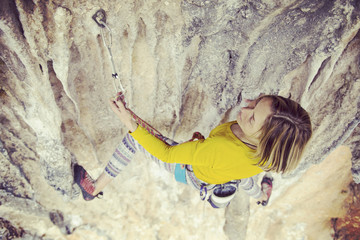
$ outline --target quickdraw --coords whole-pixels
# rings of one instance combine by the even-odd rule
[[[207,190],[208,192],[207,187],[204,183],[201,187],[200,192],[200,198],[203,202],[205,200],[207,196]]]
[[[125,92],[125,90],[122,85],[116,70],[111,49],[112,45],[112,32],[110,28],[106,23],[106,14],[104,10],[100,8],[92,17],[93,19],[97,24],[100,28],[100,31],[101,35],[104,45],[107,49],[109,54],[110,60],[112,67],[112,75],[114,87],[116,91],[116,93],[122,91],[120,92]],[[118,87],[117,87],[116,83],[115,79],[118,79]],[[108,38],[106,35],[105,31],[107,31]]]
[[[101,36],[105,47],[107,48],[112,66],[112,75],[115,91],[116,89],[116,99],[121,101],[124,105],[126,109],[130,112],[133,118],[139,125],[143,127],[151,134],[161,140],[162,140],[162,134],[157,130],[145,121],[138,116],[130,109],[126,106],[127,104],[125,100],[124,94],[125,90],[122,85],[118,74],[117,74],[115,66],[111,49],[112,43],[112,32],[110,28],[106,23],[106,14],[104,10],[100,8],[92,17],[93,19],[100,28]],[[118,82],[119,88],[116,85],[115,79],[119,80]],[[106,37],[105,31],[106,29],[109,37]]]
[[[126,109],[130,112],[133,118],[139,125],[143,127],[151,134],[159,139],[163,141],[162,134],[148,123],[135,114],[133,111],[126,106],[127,104],[124,96],[125,90],[122,85],[116,70],[111,49],[112,43],[112,32],[110,28],[106,23],[106,14],[104,10],[100,8],[92,17],[92,18],[100,28],[101,35],[104,45],[108,50],[109,55],[112,66],[113,73],[112,74],[113,81],[116,92],[116,100],[120,100],[124,105]],[[115,79],[119,80],[118,82],[119,88],[116,86]],[[108,37],[106,37],[105,29],[106,31],[107,29]]]

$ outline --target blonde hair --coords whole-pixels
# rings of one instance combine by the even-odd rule
[[[272,101],[272,114],[266,120],[260,131],[261,131],[259,142],[255,155],[260,159],[256,165],[260,167],[265,171],[274,171],[280,173],[287,173],[295,169],[299,163],[304,149],[312,134],[312,129],[309,115],[300,105],[291,99],[273,95],[260,96],[259,100],[263,98],[270,98]]]

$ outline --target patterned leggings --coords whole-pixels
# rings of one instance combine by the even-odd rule
[[[105,169],[105,171],[110,177],[115,178],[131,161],[136,152],[139,151],[143,152],[147,158],[152,160],[157,163],[160,168],[164,169],[173,174],[174,174],[176,163],[166,163],[158,159],[152,155],[141,146],[130,134],[126,134],[126,135],[118,146],[115,150]],[[256,198],[261,198],[261,190],[257,183],[257,176],[253,176],[253,177],[242,179],[239,185],[249,196]],[[210,185],[211,190],[211,184],[206,183],[196,177],[192,170],[191,166],[187,165],[186,177],[187,183],[199,191],[203,184]],[[179,144],[172,140],[162,136],[161,137],[163,141],[170,145],[176,145]]]

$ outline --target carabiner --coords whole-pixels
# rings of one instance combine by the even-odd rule
[[[203,185],[201,185],[200,194],[200,199],[204,201],[206,198],[207,194],[207,190],[206,185],[201,184]]]

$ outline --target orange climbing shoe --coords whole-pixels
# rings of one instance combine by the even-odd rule
[[[94,199],[96,197],[91,194],[94,192],[95,188],[95,182],[82,166],[76,164],[74,167],[74,177],[75,183],[77,183],[81,189],[84,200],[89,201]]]

